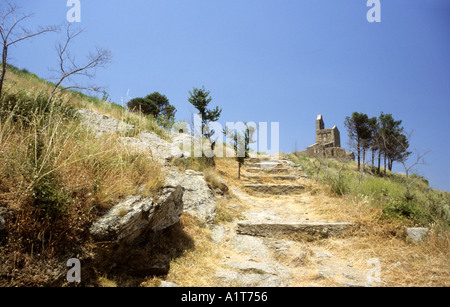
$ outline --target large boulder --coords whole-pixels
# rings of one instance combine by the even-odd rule
[[[116,205],[98,220],[94,222],[90,229],[91,236],[97,241],[105,241],[117,243],[131,243],[145,231],[158,231],[166,228],[178,222],[183,209],[183,204],[182,200],[183,194],[183,189],[179,186],[165,187],[157,198],[153,197],[130,196],[124,201]]]
[[[170,185],[180,185],[184,190],[183,198],[184,210],[185,211],[199,218],[209,224],[213,224],[216,214],[216,198],[213,192],[208,185],[205,180],[202,172],[198,172],[191,170],[187,170],[183,173],[175,170],[170,170],[167,174],[166,182]]]
[[[170,267],[170,263],[173,258],[178,256],[180,248],[172,237],[182,237],[182,233],[177,230],[179,226],[178,222],[183,209],[183,188],[178,185],[165,185],[157,195],[146,197],[136,195],[129,197],[112,208],[90,226],[90,235],[96,243],[93,251],[84,255],[81,260],[83,264],[82,273],[85,282],[96,278],[97,272],[112,272],[137,276],[146,276],[156,274],[166,274]]]

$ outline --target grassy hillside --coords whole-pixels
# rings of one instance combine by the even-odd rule
[[[150,117],[128,112],[122,106],[72,91],[67,91],[48,104],[48,95],[54,85],[26,71],[9,66],[3,96],[0,102],[0,214],[6,221],[8,236],[0,235],[0,285],[17,286],[44,285],[51,276],[50,272],[58,262],[53,260],[60,256],[65,262],[68,254],[75,255],[80,247],[89,250],[87,231],[92,221],[124,196],[139,193],[147,195],[158,189],[164,179],[161,165],[121,146],[118,135],[97,138],[80,123],[76,116],[76,109],[87,108],[134,125],[133,136],[143,130],[153,131],[167,140],[169,135]],[[391,281],[387,285],[426,285],[431,277],[436,278],[438,286],[447,283],[450,214],[449,210],[450,194],[431,189],[426,179],[416,175],[411,175],[411,192],[407,196],[404,175],[391,173],[379,174],[367,166],[358,191],[359,173],[355,162],[344,164],[332,158],[328,161],[290,155],[285,157],[302,167],[311,179],[307,193],[314,198],[314,205],[318,212],[331,219],[355,222],[359,226],[352,235],[350,243],[339,245],[339,241],[309,242],[311,247],[337,246],[336,254],[360,256],[364,260],[368,257],[381,257],[384,266],[392,268],[382,273]],[[165,278],[186,286],[211,286],[215,272],[228,246],[219,247],[211,241],[210,229],[191,216],[184,213],[169,242],[188,240],[180,245],[186,247],[182,256],[172,261],[170,273]],[[215,170],[203,158],[190,158],[173,162],[181,169],[193,169],[205,172],[205,178],[212,187],[219,185],[218,175],[230,185],[243,189],[244,181],[237,179],[237,162],[232,158],[217,158]],[[249,204],[230,193],[230,198],[218,199],[216,225],[224,225],[244,218],[243,213]],[[421,245],[409,244],[404,238],[404,226],[426,226],[432,229],[429,242]],[[160,278],[149,277],[142,285],[157,286]]]
[[[9,66],[0,105],[0,213],[6,221],[8,236],[0,238],[2,264],[0,266],[0,275],[9,276],[10,285],[33,285],[32,276],[39,276],[46,259],[82,243],[89,224],[100,213],[125,196],[139,193],[148,194],[157,189],[163,180],[160,164],[150,161],[145,157],[121,146],[118,136],[106,136],[98,139],[80,123],[76,116],[76,109],[88,108],[135,125],[135,133],[144,130],[153,131],[162,136],[168,138],[166,132],[158,126],[152,118],[130,113],[118,104],[110,103],[72,91],[65,92],[48,104],[48,95],[54,85],[24,70]],[[18,267],[22,270],[13,270]]]
[[[310,178],[314,178],[328,188],[330,193],[339,196],[353,197],[360,199],[367,199],[370,206],[381,209],[383,214],[381,218],[400,221],[406,225],[414,226],[436,226],[440,229],[447,231],[450,224],[450,193],[438,191],[430,188],[426,179],[415,174],[409,176],[410,190],[408,195],[406,187],[406,175],[398,174],[387,171],[385,176],[383,169],[379,175],[377,169],[367,165],[361,180],[358,195],[358,183],[361,173],[357,168],[357,162],[344,163],[333,159],[328,159],[328,170],[325,158],[320,160],[292,154],[288,157],[293,161],[301,165]]]

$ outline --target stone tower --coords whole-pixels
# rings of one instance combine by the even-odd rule
[[[319,156],[336,157],[343,157],[348,156],[351,160],[353,153],[350,152],[346,154],[345,150],[341,148],[340,137],[340,132],[336,126],[330,129],[325,129],[324,119],[322,115],[318,115],[316,120],[315,143],[307,148],[306,153],[308,156],[315,157]]]
[[[318,115],[316,122],[316,139],[315,137],[316,144],[314,145],[319,145],[327,147],[339,147],[341,146],[340,141],[340,133],[337,127],[335,125],[333,128],[329,129],[325,129],[325,127],[322,115]]]

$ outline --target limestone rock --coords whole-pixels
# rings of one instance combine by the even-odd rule
[[[183,157],[183,154],[179,148],[178,144],[171,143],[160,138],[159,136],[152,132],[142,132],[137,136],[143,143],[147,144],[152,152],[153,156],[158,158],[164,161],[170,161],[174,159]]]
[[[116,205],[98,220],[94,222],[90,229],[91,234],[95,240],[99,241],[122,242],[127,243],[131,242],[146,230],[161,230],[177,223],[183,209],[183,204],[182,200],[183,194],[183,189],[179,186],[175,187],[167,187],[163,189],[161,194],[157,200],[152,197],[132,196],[128,197],[125,201]]]
[[[416,228],[407,228],[407,235],[409,239],[416,243],[420,242],[426,239],[428,234],[429,230],[428,228],[422,228],[418,227]]]
[[[163,164],[170,161],[174,159],[183,157],[183,152],[179,148],[177,144],[171,143],[162,139],[154,133],[145,131],[147,132],[142,132],[136,137],[120,137],[120,141],[123,145],[131,147],[141,153],[150,155],[154,159],[159,162]]]
[[[190,136],[185,134],[175,134],[176,142],[172,143],[162,139],[159,136],[152,132],[145,131],[134,137],[119,137],[121,144],[132,147],[141,153],[150,155],[156,160],[163,163],[186,156],[190,156],[190,152],[182,152],[180,149],[180,142],[184,142],[190,138]],[[97,112],[85,109],[82,109],[76,112],[80,118],[82,123],[95,132],[98,137],[106,133],[126,133],[134,130],[134,126],[125,123],[125,122],[97,113]]]
[[[105,133],[122,133],[132,131],[135,126],[127,124],[122,121],[114,119],[109,117],[87,109],[82,109],[77,111],[77,114],[81,120],[81,122],[87,126],[87,127],[95,132],[97,136],[101,136]]]
[[[166,179],[168,185],[177,186],[181,186],[184,190],[183,198],[184,210],[185,211],[201,219],[209,224],[213,224],[216,214],[216,199],[212,191],[206,182],[202,173],[191,170],[187,170],[183,173],[175,170],[169,170]]]

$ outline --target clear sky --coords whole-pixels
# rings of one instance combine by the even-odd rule
[[[410,148],[432,150],[426,157],[427,164],[419,167],[416,171],[430,180],[432,187],[450,191],[449,169],[450,53],[450,0],[381,0],[381,23],[369,23],[366,18],[367,11],[366,0],[134,0],[130,1],[108,0],[81,0],[81,21],[78,25],[86,30],[73,47],[72,53],[81,61],[87,51],[98,46],[110,49],[113,55],[113,62],[97,73],[96,84],[107,86],[111,100],[119,104],[124,99],[144,96],[155,91],[165,94],[177,109],[176,119],[189,121],[193,109],[187,101],[191,88],[203,86],[212,92],[212,106],[219,105],[223,110],[220,123],[243,121],[280,122],[280,151],[287,152],[305,148],[314,143],[315,120],[318,114],[323,114],[326,129],[336,125],[341,133],[341,143],[345,148],[348,139],[344,124],[345,117],[356,111],[377,117],[381,112],[393,114],[394,118],[403,120],[403,125],[407,132],[414,132]],[[52,75],[48,69],[57,63],[55,44],[62,35],[50,34],[18,45],[10,50],[10,63],[44,77]],[[63,24],[66,20],[67,0],[16,0],[25,12],[35,13],[35,17],[27,22],[27,26]],[[394,165],[394,171],[402,171],[401,165]]]

